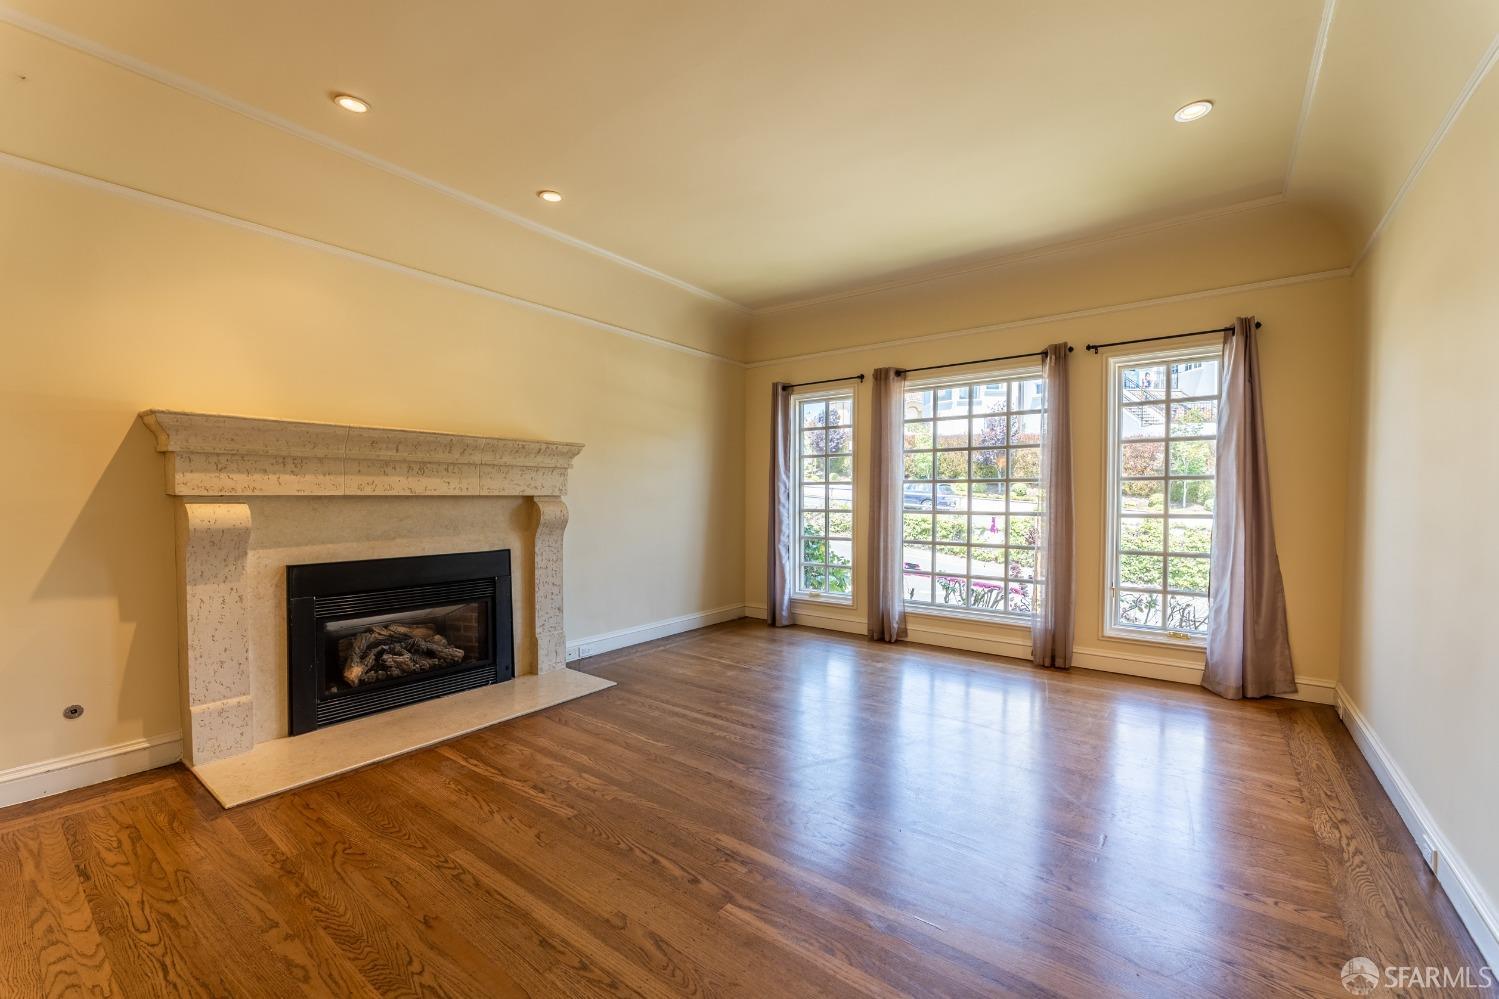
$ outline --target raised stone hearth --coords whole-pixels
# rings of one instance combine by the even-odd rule
[[[538,676],[565,670],[562,583],[567,474],[582,445],[153,410],[141,414],[165,457],[166,491],[176,498],[184,758],[226,806],[295,786],[605,687],[609,683],[569,671],[569,681],[538,684]],[[288,738],[286,565],[497,549],[511,550],[516,679],[488,688],[458,694]]]

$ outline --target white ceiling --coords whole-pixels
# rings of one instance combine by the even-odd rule
[[[1466,19],[1419,16],[1399,0],[1368,0],[1340,14],[1352,41],[1340,48],[1336,18],[1319,85],[1330,95],[1299,128],[1325,4],[1311,0],[1139,0],[949,0],[916,5],[905,0],[548,2],[361,0],[259,0],[253,5],[182,0],[9,0],[23,13],[719,295],[756,307],[1284,192],[1288,178],[1333,206],[1348,186],[1330,160],[1355,173],[1362,134],[1339,127],[1338,103],[1357,104],[1359,74],[1378,73],[1378,55],[1412,34],[1424,45],[1473,48],[1471,28],[1491,5],[1481,0],[1451,0]],[[1420,147],[1443,77],[1406,103],[1400,141]],[[1218,102],[1210,117],[1185,127],[1170,120],[1175,107],[1200,97]],[[327,98],[336,89],[360,94],[374,105],[364,117],[340,111]],[[562,205],[546,205],[533,196],[543,186],[565,192]],[[1370,28],[1371,9],[1390,15]]]

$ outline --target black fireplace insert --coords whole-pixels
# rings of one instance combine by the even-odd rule
[[[296,735],[361,716],[514,678],[509,550],[490,551],[287,566],[290,734]]]

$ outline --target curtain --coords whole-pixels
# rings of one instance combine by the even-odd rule
[[[1036,580],[1031,617],[1033,662],[1039,666],[1069,668],[1072,661],[1075,600],[1072,454],[1070,428],[1068,376],[1068,346],[1065,342],[1048,346],[1043,362],[1045,389],[1045,423],[1042,440],[1040,473],[1043,503],[1036,556]]]
[[[1227,698],[1260,697],[1297,691],[1290,651],[1284,592],[1273,529],[1254,317],[1237,318],[1233,334],[1225,335],[1221,398],[1218,422],[1217,482],[1211,553],[1211,602],[1203,686]]]
[[[793,423],[791,391],[785,383],[776,382],[772,385],[770,482],[767,555],[767,624],[777,627],[791,625],[792,558],[794,535],[792,493],[795,435],[796,429]]]
[[[904,372],[895,368],[878,368],[873,374],[873,418],[871,440],[870,539],[867,578],[867,615],[868,635],[871,639],[893,642],[906,636],[902,585],[904,570],[902,530],[904,467]]]

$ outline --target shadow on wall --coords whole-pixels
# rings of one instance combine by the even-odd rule
[[[124,433],[30,597],[36,607],[37,628],[49,632],[50,660],[61,674],[52,690],[88,704],[88,730],[97,739],[131,738],[115,729],[151,736],[175,729],[178,710],[174,532],[171,500],[165,495],[162,457],[155,451],[154,436],[139,422],[136,412],[112,407],[107,410],[53,412],[47,422],[53,430],[42,459],[54,462],[60,482],[46,498],[54,510],[41,512],[44,520],[64,516],[68,478],[83,479],[87,472],[71,467],[87,461],[88,443]],[[92,699],[110,688],[118,693],[112,710]],[[31,635],[29,644],[38,648],[43,636]],[[53,705],[38,705],[50,718]],[[42,527],[37,538],[50,534]]]

